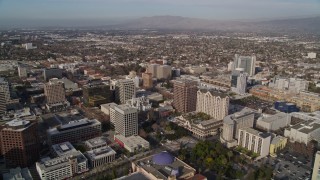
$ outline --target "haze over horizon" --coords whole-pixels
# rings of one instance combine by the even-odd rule
[[[97,25],[110,24],[124,20],[138,18],[142,17],[159,16],[167,15],[216,20],[265,19],[274,19],[288,17],[298,17],[320,15],[320,0],[305,0],[303,1],[295,0],[203,0],[193,1],[195,0],[31,0],[27,1],[17,0],[0,0],[0,25],[7,26],[28,25],[33,26],[40,25],[62,25],[67,24],[76,25],[80,24],[87,25]]]

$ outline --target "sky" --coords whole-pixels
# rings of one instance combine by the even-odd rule
[[[320,15],[320,0],[0,0],[0,24],[11,22],[35,21],[74,20],[90,20],[94,21],[101,20],[110,20],[126,19],[153,16],[169,15],[219,20],[250,19],[273,19],[291,17],[309,16]]]

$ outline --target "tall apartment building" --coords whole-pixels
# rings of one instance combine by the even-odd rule
[[[133,136],[138,134],[138,113],[137,109],[129,107],[128,105],[120,105],[114,107],[115,113],[115,131],[125,137]]]
[[[18,74],[20,78],[26,78],[27,76],[27,67],[23,65],[19,65],[18,68]]]
[[[228,115],[229,103],[229,97],[225,94],[212,90],[205,89],[201,89],[197,91],[197,96],[196,111],[205,113],[209,115],[213,118],[217,120],[221,120]]]
[[[236,93],[241,95],[246,93],[247,83],[247,74],[243,72],[243,70],[242,68],[238,68],[238,69],[232,71],[231,80],[231,90]]]
[[[239,130],[240,128],[253,127],[254,121],[254,117],[255,111],[251,109],[247,108],[245,108],[242,110],[234,114],[229,115],[224,118],[223,125],[223,129],[222,138],[226,141],[231,141],[238,138]]]
[[[51,144],[55,144],[64,142],[68,141],[72,143],[75,143],[97,137],[101,135],[101,123],[97,120],[96,119],[90,120],[86,118],[80,120],[72,121],[67,124],[62,125],[54,128],[52,128],[47,131],[48,139],[48,143]]]
[[[320,178],[320,151],[316,151],[318,152],[315,154],[314,164],[313,166],[312,179],[310,180],[319,180]]]
[[[171,78],[172,74],[172,67],[168,65],[161,65],[157,67],[157,79],[167,79]]]
[[[0,91],[0,114],[4,114],[5,113],[7,108],[6,107],[5,93]],[[0,150],[1,152],[1,148]]]
[[[98,84],[90,84],[83,86],[83,100],[86,104],[87,103],[92,106],[95,106],[107,103],[110,103],[113,98],[112,97],[112,93],[110,89],[110,85],[106,84],[102,84],[100,83]]]
[[[116,101],[122,104],[125,104],[127,100],[134,98],[136,96],[136,92],[135,85],[133,80],[125,79],[121,79],[123,80],[119,80],[116,84]]]
[[[61,82],[52,82],[50,81],[44,85],[44,92],[46,99],[47,104],[51,104],[64,103],[66,101],[65,92],[64,84]]]
[[[259,154],[259,157],[265,157],[269,155],[269,150],[271,139],[271,135],[268,133],[266,133],[260,132],[252,128],[248,127],[244,128],[240,128],[239,131],[238,141],[238,145],[251,151]]]
[[[2,92],[4,96],[4,99],[5,103],[9,103],[11,99],[9,85],[8,80],[7,82],[4,78],[0,77],[0,92]]]
[[[150,64],[147,69],[147,72],[152,74],[153,79],[154,78],[161,79],[166,79],[171,78],[172,74],[172,67],[168,65],[151,64]]]
[[[254,76],[255,74],[255,69],[256,57],[255,55],[251,56],[240,56],[237,54],[235,54],[234,61],[234,66],[233,70],[237,69],[238,68],[243,68],[246,73],[250,76]]]
[[[153,82],[152,73],[142,73],[143,87],[147,89],[152,88],[153,86]]]
[[[160,65],[158,64],[150,64],[147,69],[148,73],[151,73],[153,78],[157,78],[157,70]]]
[[[6,123],[6,124],[2,125],[2,129],[0,132],[2,152],[4,156],[6,166],[11,167],[18,167],[16,166],[25,167],[31,165],[38,160],[40,148],[38,131],[36,123],[25,120],[19,120],[15,119]]]
[[[198,90],[197,86],[197,82],[192,80],[186,79],[179,79],[174,82],[174,88],[173,92],[174,100],[174,106],[177,111],[182,113],[191,112],[196,110],[197,94],[197,90]]]
[[[52,78],[56,78],[60,79],[62,78],[62,74],[63,70],[61,69],[56,68],[53,68],[49,69],[44,69],[43,72],[44,80],[48,81],[48,80]]]

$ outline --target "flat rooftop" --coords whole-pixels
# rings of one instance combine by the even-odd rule
[[[158,164],[159,163],[153,161],[155,156],[159,155],[157,154],[153,155],[139,160],[136,160],[134,163],[138,166],[139,166],[149,173],[150,173],[154,176],[159,179],[168,179],[168,178],[172,173],[176,173],[176,174],[177,180],[178,178],[190,173],[195,173],[195,169],[190,166],[182,161],[175,157],[172,157],[173,161],[164,165]],[[165,155],[164,159],[168,158]]]
[[[248,127],[244,128],[240,128],[240,129],[245,131],[251,134],[258,136],[262,138],[266,138],[270,136],[270,134],[269,133],[261,132],[252,128]]]
[[[111,147],[107,146],[104,146],[90,151],[88,151],[85,153],[88,158],[92,160],[97,160],[102,158],[105,157],[113,155],[117,154],[116,153]]]
[[[114,136],[116,137],[114,138],[116,138],[126,145],[127,146],[131,148],[132,149],[137,146],[143,144],[148,144],[150,143],[141,137],[137,135],[136,136],[132,136],[126,137],[122,135],[118,134]]]
[[[259,120],[266,122],[271,122],[278,121],[280,119],[286,118],[290,119],[289,118],[291,119],[291,116],[290,115],[286,113],[281,112],[261,119]]]
[[[318,122],[314,121],[305,121],[303,122],[302,122],[292,127],[291,128],[303,133],[308,134],[316,130],[320,130],[320,124]]]
[[[136,173],[133,173],[129,175],[121,177],[115,180],[149,180],[149,178],[148,178],[143,174],[139,172],[134,172]]]
[[[70,142],[63,142],[65,143],[56,144],[52,145],[52,148],[55,153],[59,156],[61,156],[65,154],[70,152],[74,152],[77,151],[72,145]]]
[[[89,148],[93,148],[107,145],[107,139],[103,137],[98,137],[85,141],[85,145],[89,147]]]

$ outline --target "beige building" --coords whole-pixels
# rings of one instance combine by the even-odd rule
[[[197,91],[197,96],[196,111],[198,112],[202,112],[207,114],[214,118],[214,119],[221,120],[228,115],[229,103],[229,97],[225,94],[216,91],[204,89],[201,89]]]
[[[49,104],[64,103],[66,101],[65,94],[64,84],[61,82],[56,82],[50,81],[44,85],[44,93],[46,98],[47,104]]]
[[[174,121],[177,125],[182,127],[190,131],[196,137],[201,139],[205,139],[206,138],[217,134],[220,127],[222,127],[222,120],[212,119],[207,120],[193,119],[189,119],[189,114],[195,114],[193,113],[189,113],[175,118]]]
[[[197,87],[197,82],[192,80],[186,79],[179,79],[174,82],[174,88],[173,92],[174,100],[174,106],[177,111],[182,113],[191,112],[196,110],[197,92],[198,88]]]
[[[142,73],[143,87],[149,89],[147,88],[152,88],[153,86],[153,82],[152,73]]]
[[[117,101],[122,104],[125,104],[127,100],[134,98],[136,94],[135,84],[133,80],[127,79],[121,79],[123,80],[119,80],[116,84],[116,101]]]
[[[317,152],[315,156],[313,169],[312,176],[312,180],[320,180],[320,151],[317,151]]]
[[[167,65],[161,65],[157,67],[157,79],[167,79],[171,78],[172,74],[172,70],[171,66]]]

